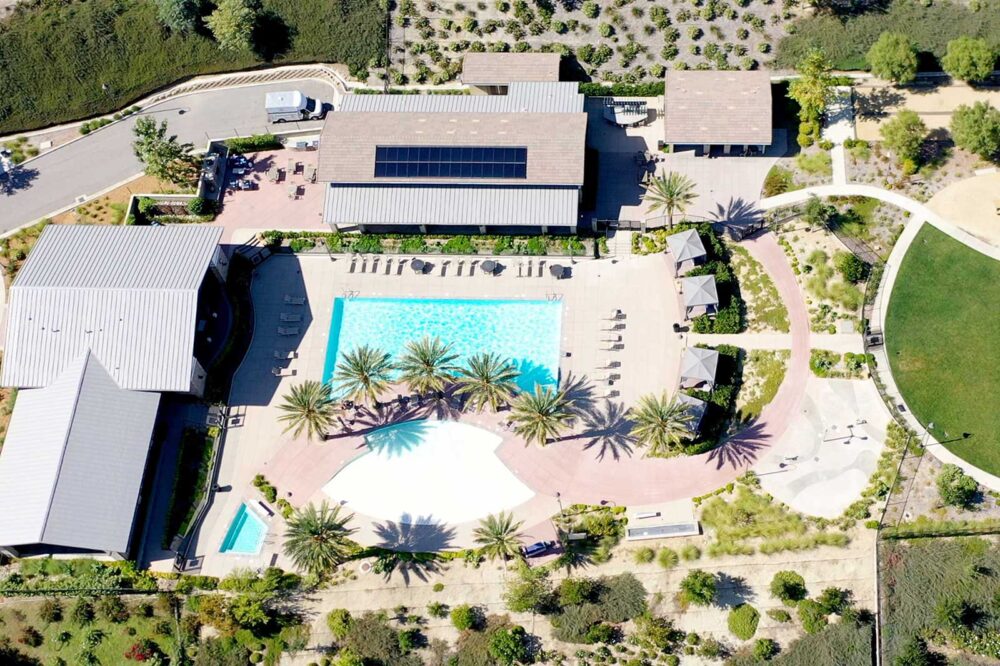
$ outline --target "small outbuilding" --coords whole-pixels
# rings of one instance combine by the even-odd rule
[[[666,243],[674,261],[675,274],[680,274],[698,264],[703,263],[707,255],[706,251],[699,234],[695,229],[689,229],[666,237]]]
[[[698,347],[688,347],[683,354],[681,362],[680,379],[681,388],[703,388],[710,391],[714,386],[719,358],[719,354],[716,350]]]
[[[685,309],[685,319],[692,319],[703,314],[713,315],[717,312],[719,301],[716,282],[713,275],[701,275],[682,278],[680,282],[682,298]]]
[[[461,82],[485,94],[498,95],[507,94],[509,85],[514,82],[559,82],[561,56],[557,53],[507,53],[493,52],[473,53],[464,54]]]

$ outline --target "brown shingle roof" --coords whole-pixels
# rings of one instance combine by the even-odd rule
[[[695,71],[671,70],[666,73],[664,118],[666,144],[769,145],[772,140],[772,111],[770,77],[766,71]]]
[[[463,59],[462,83],[469,85],[501,85],[513,82],[543,82],[558,81],[561,55],[554,53],[466,53]]]
[[[428,113],[338,112],[329,115],[321,136],[318,172],[319,181],[359,184],[384,182],[421,183],[482,183],[515,184],[508,180],[485,179],[413,178],[375,178],[374,172],[376,146],[515,146],[527,148],[527,179],[515,181],[519,185],[582,185],[583,179],[587,113]]]

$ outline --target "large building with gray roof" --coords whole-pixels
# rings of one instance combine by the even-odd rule
[[[437,230],[483,232],[575,231],[583,179],[587,116],[576,83],[552,81],[511,82],[502,95],[346,95],[338,112],[328,115],[321,139],[318,172],[319,180],[328,183],[324,218],[336,231],[346,227],[368,231]]]
[[[0,456],[0,552],[18,556],[46,553],[104,553],[125,558],[133,546],[135,519],[162,392],[199,393],[204,385],[204,370],[194,355],[199,293],[210,272],[225,275],[225,259],[218,246],[222,228],[202,225],[155,227],[51,226],[44,230],[10,289],[2,384],[20,389]]]

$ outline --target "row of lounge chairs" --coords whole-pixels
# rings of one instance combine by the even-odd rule
[[[615,309],[604,319],[601,331],[601,341],[604,345],[601,350],[612,352],[624,351],[625,347],[624,336],[626,315],[619,309]],[[608,359],[603,367],[598,368],[595,377],[599,385],[606,387],[600,397],[609,398],[618,397],[621,393],[613,387],[621,378],[620,369],[622,365],[619,361]]]
[[[291,362],[299,357],[297,350],[275,349],[273,353],[273,358],[276,362],[270,373],[276,377],[289,377],[297,375],[297,370],[290,367]],[[298,336],[301,332],[300,326],[287,326],[283,324],[297,324],[303,322],[303,315],[296,312],[283,312],[278,316],[281,323],[277,328],[278,335],[285,337],[291,337]],[[283,298],[283,304],[290,306],[305,306],[306,298],[302,296],[293,296],[286,293]]]

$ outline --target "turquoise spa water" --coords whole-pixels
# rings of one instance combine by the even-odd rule
[[[401,357],[407,343],[425,336],[437,337],[450,344],[462,360],[479,352],[493,352],[511,360],[521,373],[518,382],[521,389],[530,390],[536,384],[556,384],[558,379],[562,306],[560,302],[531,300],[489,300],[375,298],[336,299],[334,304],[323,377],[326,382],[332,378],[336,364],[345,352],[365,344],[384,350],[396,358]]]
[[[239,508],[227,531],[219,550],[223,553],[246,555],[255,555],[260,552],[267,529],[266,523],[251,509],[244,502]]]

